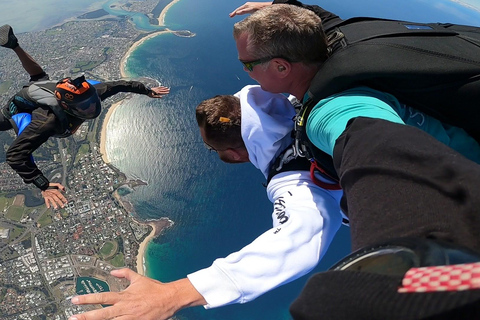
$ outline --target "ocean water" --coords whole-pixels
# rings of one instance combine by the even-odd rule
[[[231,32],[234,20],[228,18],[228,13],[243,2],[222,3],[211,1],[201,2],[182,0],[171,8],[166,17],[168,28],[176,30],[188,30],[195,33],[196,37],[184,38],[168,34],[161,35],[147,41],[132,53],[127,62],[127,70],[133,76],[147,76],[158,80],[164,85],[171,87],[171,94],[160,101],[138,96],[117,108],[108,125],[107,151],[110,161],[128,175],[138,177],[148,182],[148,186],[138,188],[129,197],[141,219],[156,219],[166,216],[175,222],[174,226],[152,242],[146,252],[147,276],[166,282],[185,277],[189,273],[208,266],[218,257],[223,257],[241,248],[263,232],[271,227],[272,204],[267,199],[261,173],[249,164],[230,165],[222,163],[215,153],[210,153],[204,148],[195,120],[194,108],[202,100],[218,94],[230,94],[253,82],[243,70],[238,60]],[[289,319],[288,307],[291,301],[297,296],[306,280],[305,278],[267,294],[250,303],[230,306],[209,310],[199,307],[183,310],[178,315],[183,319]],[[327,268],[348,251],[348,245],[324,261],[322,268]],[[344,238],[348,238],[348,229],[343,231]]]
[[[46,29],[87,12],[99,9],[104,1],[94,0],[84,0],[80,1],[74,0],[44,0],[40,1],[36,0],[24,0],[18,1],[4,0],[0,0],[0,25],[9,24],[13,26],[16,33],[36,31]]]
[[[209,266],[214,259],[239,249],[271,226],[271,204],[266,197],[263,176],[249,164],[231,165],[222,163],[215,153],[209,153],[204,147],[195,122],[194,109],[200,101],[218,94],[232,94],[245,85],[253,83],[236,59],[237,55],[231,33],[233,23],[241,18],[230,19],[227,14],[245,1],[182,0],[171,8],[166,17],[166,25],[172,30],[189,30],[197,35],[192,38],[182,38],[167,33],[147,41],[134,52],[127,61],[127,70],[134,76],[147,76],[158,80],[164,85],[171,87],[171,94],[160,101],[136,96],[117,109],[109,124],[107,150],[110,160],[126,174],[148,181],[148,186],[138,188],[129,197],[141,219],[156,219],[166,216],[175,222],[174,226],[149,244],[146,254],[147,276],[166,282],[185,277],[188,273]],[[479,12],[448,1],[411,1],[408,5],[403,1],[392,1],[387,5],[380,1],[343,1],[339,3],[332,0],[322,2],[323,6],[346,18],[355,15],[367,15],[418,21],[449,21],[468,24],[478,23]],[[298,294],[307,279],[308,275],[292,283],[272,291],[247,304],[230,306],[209,310],[199,307],[183,310],[177,315],[182,319],[289,319],[288,306]],[[348,229],[342,227],[328,253],[315,271],[324,270],[349,252],[349,240]]]
[[[127,61],[127,70],[133,76],[147,76],[158,80],[164,85],[171,87],[171,94],[160,101],[138,96],[117,108],[108,125],[107,151],[110,161],[128,175],[138,177],[148,182],[148,186],[138,188],[129,197],[141,219],[156,219],[166,216],[175,222],[174,226],[152,242],[146,252],[147,276],[166,282],[185,277],[189,273],[211,265],[214,259],[225,256],[241,248],[270,227],[272,207],[266,196],[263,175],[250,164],[229,165],[221,162],[215,153],[209,153],[204,147],[196,124],[194,110],[200,101],[218,94],[231,94],[252,82],[238,61],[235,46],[231,34],[233,20],[228,17],[228,12],[244,2],[220,3],[182,0],[171,8],[166,17],[168,28],[176,30],[188,30],[195,33],[196,37],[184,38],[165,33],[147,41],[134,52]],[[253,302],[242,305],[235,305],[209,310],[199,307],[183,310],[178,315],[183,319],[289,319],[288,306],[301,289],[305,281],[305,277],[295,283],[263,296]],[[341,257],[343,253],[338,253],[324,263],[324,269]]]

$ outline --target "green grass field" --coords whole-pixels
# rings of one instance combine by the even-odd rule
[[[22,218],[25,210],[24,207],[16,206],[10,206],[7,211],[5,215],[6,218],[11,220],[19,222]]]
[[[102,247],[99,251],[99,252],[103,257],[104,259],[108,259],[112,257],[117,253],[118,249],[118,243],[115,241],[107,241]]]
[[[13,198],[7,198],[4,196],[0,196],[0,211],[3,211],[9,206],[13,203]]]
[[[78,163],[79,159],[86,154],[88,154],[90,152],[90,148],[89,144],[85,143],[87,144],[82,144],[79,149],[76,155],[74,164]]]
[[[19,227],[15,226],[11,232],[9,236],[9,240],[12,240],[16,238],[24,232],[25,228],[21,227]]]
[[[118,253],[114,258],[109,261],[113,266],[117,267],[121,267],[125,266],[124,257],[123,253]]]
[[[53,222],[51,214],[52,214],[51,210],[46,210],[43,215],[39,218],[38,222],[40,225],[40,227],[43,227],[48,225],[52,223]]]

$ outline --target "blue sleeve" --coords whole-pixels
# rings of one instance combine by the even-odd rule
[[[12,116],[12,120],[13,120],[17,128],[16,129],[17,136],[20,135],[27,125],[28,126],[31,122],[32,118],[31,114],[27,113],[19,113]]]
[[[397,113],[392,107],[393,104],[398,104],[398,102],[393,96],[374,90],[364,87],[347,90],[322,100],[312,109],[307,121],[306,128],[307,135],[313,144],[320,149],[330,155],[333,155],[333,151],[337,138],[342,134],[346,127],[349,120],[358,117],[378,118],[397,123],[404,124],[404,123]]]
[[[28,113],[19,113],[12,116],[12,119],[17,127],[13,129],[16,131],[18,137],[22,132],[31,122],[32,120],[32,115]],[[30,154],[30,159],[33,164],[35,162],[32,154]]]

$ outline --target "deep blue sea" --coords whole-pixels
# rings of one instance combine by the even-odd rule
[[[263,175],[250,164],[230,165],[222,163],[215,153],[210,153],[204,148],[195,119],[195,107],[202,100],[218,94],[232,94],[245,85],[253,83],[238,61],[234,42],[231,34],[234,21],[227,14],[243,1],[224,2],[181,0],[168,11],[166,22],[170,29],[192,31],[196,37],[184,38],[165,33],[147,41],[132,54],[127,62],[127,71],[133,76],[145,76],[157,79],[164,85],[171,87],[171,94],[160,101],[138,96],[118,108],[108,124],[107,150],[110,161],[128,175],[138,177],[148,182],[148,186],[138,188],[129,197],[142,219],[156,219],[166,216],[175,222],[174,226],[149,244],[146,254],[147,276],[166,282],[185,277],[189,273],[208,266],[218,257],[223,257],[241,248],[271,227],[272,204],[267,200]],[[199,307],[183,310],[177,315],[183,319],[289,319],[288,306],[306,282],[306,277],[265,295],[253,302],[242,305],[235,305],[209,310]],[[328,267],[349,250],[348,245],[324,261],[323,268]],[[343,238],[348,237],[348,229],[343,231]]]
[[[233,23],[241,18],[230,19],[227,14],[245,1],[181,0],[170,9],[166,17],[167,27],[173,30],[189,30],[197,35],[191,38],[178,37],[172,34],[164,34],[147,41],[134,52],[127,61],[127,71],[133,76],[151,77],[172,88],[170,95],[159,101],[137,95],[117,109],[108,126],[107,152],[111,162],[128,175],[146,180],[149,186],[139,187],[129,196],[139,216],[146,220],[167,217],[174,221],[174,226],[149,244],[146,254],[147,275],[164,282],[175,280],[201,268],[208,267],[215,258],[223,257],[247,244],[260,234],[271,227],[271,204],[266,197],[263,175],[250,164],[232,165],[222,163],[215,153],[209,153],[204,147],[195,121],[194,110],[200,101],[218,94],[233,94],[245,85],[253,83],[237,60],[235,45],[231,34]],[[425,0],[411,1],[343,1],[323,0],[321,5],[345,18],[356,15],[373,16],[428,22],[436,21],[478,24],[480,13],[446,0],[440,1]],[[235,305],[209,310],[199,307],[183,310],[178,315],[180,319],[199,320],[291,319],[287,309],[309,277],[305,276],[294,282],[272,291],[252,302],[242,305]],[[315,271],[324,270],[350,251],[348,229],[342,227],[327,255]]]

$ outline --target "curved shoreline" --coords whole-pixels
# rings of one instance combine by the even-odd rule
[[[137,273],[141,275],[145,275],[145,253],[149,243],[153,239],[163,232],[166,229],[171,227],[174,223],[173,221],[165,217],[159,218],[161,219],[145,222],[152,227],[152,230],[148,236],[141,242],[138,250],[137,259]]]
[[[154,32],[144,37],[132,44],[132,45],[123,56],[120,61],[119,67],[122,78],[126,78],[130,76],[126,70],[126,63],[128,58],[133,51],[145,42],[145,41],[164,33],[169,33],[174,32],[167,28],[165,30]],[[106,149],[106,144],[107,128],[110,117],[114,114],[115,110],[118,106],[122,104],[123,100],[118,102],[111,105],[102,123],[100,139],[100,151],[102,155],[102,159],[107,163],[110,163]],[[164,22],[166,14],[171,7],[181,0],[173,0],[163,9],[158,18],[159,26],[165,26]]]
[[[165,18],[166,14],[171,7],[180,0],[174,0],[168,4],[162,11],[159,16],[158,19],[159,26],[165,26]]]
[[[142,45],[145,41],[164,33],[172,33],[173,31],[167,28],[164,30],[154,32],[146,36],[135,42],[123,56],[120,62],[120,72],[123,79],[130,76],[126,69],[126,63],[130,55],[138,46]],[[160,27],[165,27],[165,18],[166,14],[171,7],[175,4],[181,0],[174,0],[168,4],[162,11],[159,16],[158,21]]]
[[[137,256],[137,273],[141,275],[145,275],[145,269],[144,262],[146,249],[149,242],[154,238],[157,231],[156,228],[155,224],[149,223],[149,224],[152,228],[152,230],[148,236],[140,243]]]
[[[147,249],[148,243],[165,229],[173,225],[173,222],[167,218],[158,219],[160,220],[147,222],[153,229],[151,232],[140,244],[137,255],[137,273],[144,275],[145,271],[144,261],[145,259],[145,250]],[[122,79],[130,76],[126,70],[126,64],[129,57],[132,52],[145,42],[145,41],[164,33],[172,33],[173,31],[165,27],[165,30],[163,30],[151,33],[132,44],[132,45],[123,56],[120,61],[119,67]],[[105,163],[110,163],[106,149],[107,131],[108,122],[118,106],[122,104],[123,100],[115,103],[110,106],[103,120],[101,129],[100,140],[100,152]],[[166,14],[171,7],[181,0],[173,0],[163,9],[158,18],[159,26],[165,26],[165,18]]]
[[[131,76],[126,70],[126,64],[130,54],[146,41],[157,36],[158,35],[165,33],[171,33],[172,31],[166,28],[165,30],[154,32],[142,38],[133,44],[128,50],[122,58],[120,62],[120,69],[121,77],[123,78],[127,78]],[[175,0],[178,1],[180,0]]]
[[[103,120],[101,129],[100,138],[100,151],[102,158],[103,161],[108,164],[110,161],[107,154],[106,147],[106,142],[107,126],[111,116],[114,114],[115,110],[118,106],[122,104],[123,100],[120,101],[115,103],[114,103],[109,107],[107,112]]]

